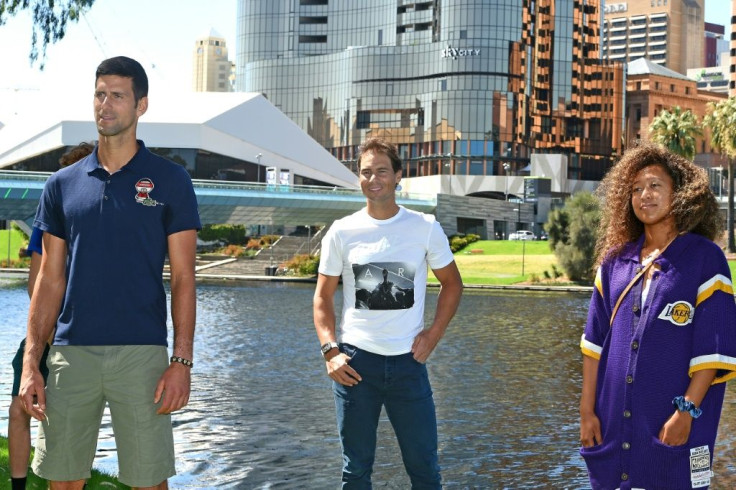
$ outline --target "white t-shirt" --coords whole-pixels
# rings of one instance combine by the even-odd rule
[[[341,324],[341,341],[374,353],[384,355],[398,355],[410,352],[414,338],[423,328],[424,306],[428,265],[433,269],[443,268],[454,260],[447,238],[434,216],[413,211],[400,207],[399,212],[388,220],[371,219],[365,208],[334,223],[323,239],[319,272],[331,276],[343,276],[343,304]]]

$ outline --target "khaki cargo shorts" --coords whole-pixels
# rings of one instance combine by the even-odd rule
[[[48,356],[49,375],[46,390],[46,418],[40,426],[32,468],[37,475],[51,481],[69,481],[89,478],[96,449],[99,430],[105,404],[109,404],[119,463],[119,481],[133,487],[144,487],[157,485],[175,474],[175,460],[171,416],[155,414],[159,405],[153,403],[156,386],[168,363],[167,347],[148,345],[127,345],[123,346],[52,346]]]

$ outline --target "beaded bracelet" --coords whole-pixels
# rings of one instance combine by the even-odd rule
[[[692,401],[685,400],[684,396],[678,396],[673,399],[672,403],[678,411],[684,412],[688,412],[694,420],[702,414],[702,410],[696,407]]]
[[[175,356],[170,357],[170,362],[177,362],[191,368],[193,367],[193,362],[187,359],[181,357]]]

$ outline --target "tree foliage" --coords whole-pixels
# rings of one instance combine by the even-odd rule
[[[696,117],[691,110],[684,111],[678,106],[674,106],[671,111],[663,110],[655,117],[649,127],[650,137],[652,141],[663,145],[669,150],[692,161],[696,152],[696,137],[702,135],[702,131]]]
[[[734,212],[734,173],[733,162],[736,157],[736,98],[729,98],[716,103],[710,102],[707,106],[708,113],[703,120],[703,124],[711,131],[711,144],[727,157],[728,163],[728,196],[727,219],[728,249],[731,253],[736,252],[736,240],[734,234],[733,216]]]
[[[32,64],[40,60],[40,68],[43,69],[47,46],[59,41],[65,36],[68,21],[77,22],[84,13],[93,5],[95,0],[0,0],[0,26],[4,25],[10,17],[15,16],[19,11],[27,10],[31,13],[33,23],[32,27],[31,46],[29,57]]]
[[[562,209],[555,210],[549,214],[549,220],[545,227],[548,233],[550,245],[567,276],[573,281],[592,280],[594,275],[595,249],[598,225],[600,220],[600,211],[598,199],[590,192],[581,192],[576,194],[567,201]]]

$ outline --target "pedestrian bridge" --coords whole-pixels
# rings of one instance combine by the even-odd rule
[[[286,186],[257,183],[238,183],[226,181],[202,180],[193,180],[194,187],[199,207],[200,217],[203,224],[288,225],[329,225],[335,220],[352,213],[366,205],[362,191],[350,189],[292,185]],[[51,172],[0,171],[0,219],[22,221],[31,224],[44,185]],[[437,206],[436,196],[399,193],[396,201],[407,208],[432,214]]]

